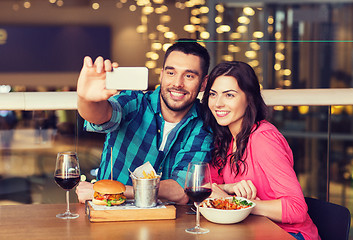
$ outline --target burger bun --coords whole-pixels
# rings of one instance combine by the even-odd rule
[[[124,193],[126,190],[126,188],[124,184],[118,181],[110,180],[109,180],[105,179],[107,180],[102,180],[98,181],[93,185],[93,189],[97,192],[101,193],[102,194],[117,194]]]

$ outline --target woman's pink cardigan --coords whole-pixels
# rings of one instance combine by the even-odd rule
[[[231,170],[229,160],[219,176],[218,172],[218,168],[211,167],[212,179],[214,183],[223,184],[238,182],[242,180],[251,180],[257,189],[257,197],[261,200],[266,200],[281,199],[282,207],[282,222],[277,224],[288,232],[296,233],[300,231],[306,240],[313,240],[320,239],[317,229],[307,213],[307,206],[305,202],[301,187],[297,179],[296,174],[293,168],[293,157],[292,152],[286,140],[280,132],[273,125],[266,121],[262,121],[259,127],[250,135],[246,151],[247,157],[245,161],[246,165],[246,169],[244,173],[237,176]],[[233,141],[227,153],[230,154],[233,147]],[[245,167],[242,165],[241,170]]]

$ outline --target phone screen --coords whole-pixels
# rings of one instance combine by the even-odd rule
[[[148,86],[148,69],[145,67],[117,67],[119,68],[114,68],[112,72],[107,72],[106,75],[106,88],[108,89],[127,90],[147,90]]]

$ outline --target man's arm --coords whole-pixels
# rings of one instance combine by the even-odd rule
[[[160,182],[159,193],[160,194],[158,194],[160,198],[167,199],[170,201],[172,201],[178,204],[187,204],[187,203],[189,199],[185,193],[183,188],[175,181],[171,179],[166,179],[168,180],[163,180]]]
[[[107,90],[105,87],[105,82],[106,72],[111,71],[113,67],[117,67],[116,63],[112,64],[109,59],[104,61],[102,57],[98,57],[93,64],[91,57],[85,57],[83,66],[78,79],[77,88],[78,102],[77,102],[79,114],[86,120],[92,123],[97,124],[101,124],[109,121],[112,115],[112,108],[107,100],[117,92],[116,90]]]
[[[92,200],[93,198],[94,193],[93,184],[89,182],[85,181],[83,181],[79,183],[79,184],[76,188],[76,192],[78,199],[79,202],[81,203],[85,203],[86,200]]]
[[[178,204],[186,204],[189,200],[185,193],[184,194],[184,189],[175,181],[171,179],[166,179],[168,180],[164,180],[160,181],[160,184],[158,193],[158,197],[162,199],[166,199],[170,201],[174,202]],[[126,186],[126,190],[124,194],[127,198],[133,199],[134,198],[133,187],[131,186]]]
[[[184,192],[183,188],[175,181],[170,179],[168,180],[162,180],[160,183],[159,193],[159,197],[163,199],[167,199],[174,202],[178,204],[185,204],[188,202],[188,198]],[[92,200],[94,192],[93,188],[93,184],[85,181],[84,182],[80,182],[76,189],[76,193],[79,201],[81,203],[85,203],[86,200]],[[127,198],[134,198],[133,190],[133,186],[126,186],[126,190],[124,194]]]
[[[76,188],[76,192],[78,199],[79,202],[81,203],[85,203],[85,201],[94,199],[93,198],[94,194],[93,184],[89,182],[85,181],[81,181]],[[126,186],[126,190],[124,194],[127,198],[134,198],[132,186]]]

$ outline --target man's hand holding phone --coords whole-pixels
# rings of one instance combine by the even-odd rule
[[[146,90],[148,85],[148,72],[147,68],[128,68],[118,67],[118,63],[113,63],[109,60],[105,60],[101,57],[99,57],[93,62],[90,57],[85,57],[83,66],[78,79],[77,88],[78,101],[77,104],[79,114],[86,120],[95,124],[101,124],[110,120],[112,115],[112,109],[110,104],[107,100],[114,95],[120,90],[128,89],[131,90]]]
[[[106,100],[110,97],[114,95],[118,91],[110,89],[110,90],[106,89],[106,82],[105,80],[107,72],[111,72],[113,67],[119,67],[116,63],[112,64],[110,60],[105,60],[101,57],[97,58],[94,63],[90,57],[85,57],[83,66],[78,79],[77,88],[77,92],[78,96],[86,101],[94,102],[98,102]]]

